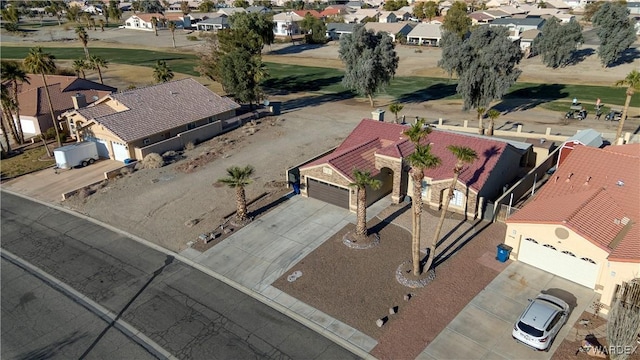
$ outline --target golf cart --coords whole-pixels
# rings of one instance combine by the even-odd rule
[[[605,117],[605,121],[620,121],[622,116],[622,111],[612,109]]]
[[[566,113],[565,118],[568,119],[575,119],[580,120],[580,121],[585,119],[587,115],[587,111],[582,106],[578,105],[575,105],[571,106],[569,111]]]

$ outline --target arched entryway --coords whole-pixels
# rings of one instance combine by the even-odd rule
[[[382,183],[381,187],[377,191],[370,188],[367,189],[367,206],[371,205],[380,199],[391,193],[393,189],[394,177],[394,171],[387,167],[383,167],[380,171],[374,178],[381,181]]]

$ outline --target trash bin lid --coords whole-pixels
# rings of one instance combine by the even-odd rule
[[[506,251],[511,251],[512,249],[513,248],[505,244],[500,244],[496,247],[498,247],[498,249]]]

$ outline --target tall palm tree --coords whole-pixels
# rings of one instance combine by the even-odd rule
[[[15,124],[18,137],[19,144],[24,143],[24,135],[21,124],[18,91],[18,82],[29,84],[29,79],[27,74],[17,62],[13,61],[3,61],[1,67],[2,79],[10,81],[12,86],[13,97],[13,101],[16,118]]]
[[[254,168],[249,165],[243,167],[233,166],[226,169],[227,173],[227,177],[219,179],[218,181],[229,186],[236,189],[236,201],[237,209],[235,218],[239,222],[246,222],[248,219],[247,205],[245,191],[245,186],[249,185],[252,182],[251,177],[254,172]]]
[[[476,108],[477,113],[478,125],[478,130],[479,134],[483,135],[484,134],[484,130],[483,119],[486,108],[484,107],[480,107]]]
[[[414,153],[406,159],[411,167],[411,174],[413,181],[412,206],[412,253],[413,273],[416,277],[421,274],[420,259],[421,218],[422,210],[422,180],[424,176],[424,169],[437,166],[436,163],[439,163],[439,159],[431,155],[429,147],[421,146],[420,143],[431,131],[430,127],[424,125],[424,119],[419,119],[416,123],[409,128],[404,133],[414,145],[415,149]]]
[[[370,172],[357,169],[353,169],[353,174],[354,182],[349,185],[357,189],[357,218],[356,233],[355,231],[356,238],[366,238],[368,235],[368,230],[366,224],[366,207],[367,187],[376,190],[380,188],[382,184],[381,181],[372,177]]]
[[[625,79],[617,81],[615,85],[618,86],[627,86],[626,93],[626,99],[621,118],[619,122],[618,127],[616,133],[615,144],[617,144],[622,134],[625,119],[626,119],[631,99],[635,92],[636,91],[640,91],[640,72],[637,70],[632,70],[626,77]]]
[[[89,36],[86,30],[83,26],[77,26],[75,30],[75,32],[78,36],[79,41],[82,43],[86,59],[89,60],[90,58],[88,47]]]
[[[173,71],[169,68],[166,62],[162,60],[158,60],[154,67],[153,72],[154,80],[158,83],[168,82],[173,79],[174,75]]]
[[[473,149],[462,146],[450,145],[446,148],[453,153],[457,160],[454,169],[454,175],[448,190],[448,196],[445,197],[443,206],[441,212],[440,218],[433,237],[427,261],[424,268],[428,270],[431,266],[435,257],[435,251],[442,229],[451,198],[453,198],[455,189],[459,176],[463,169],[465,164],[469,164],[478,159],[478,155]]]
[[[171,32],[172,36],[173,48],[176,48],[175,37],[176,23],[173,21],[169,21],[168,26],[168,27]]]
[[[158,20],[155,16],[151,18],[151,22],[155,33],[155,36],[158,36],[158,32],[157,29],[159,21]]]
[[[11,127],[11,121],[9,120],[13,118],[11,112],[12,100],[7,86],[4,84],[1,85],[1,102],[0,102],[2,109],[2,118],[0,122],[0,129],[2,132],[7,148],[3,149],[7,154],[11,152],[11,148],[9,138],[9,132],[7,126]],[[14,137],[16,136],[15,132],[12,128],[11,131]],[[9,123],[6,127],[5,122]]]
[[[24,61],[24,66],[29,72],[41,74],[48,103],[51,116],[56,134],[56,138],[58,147],[61,147],[61,141],[57,123],[45,74],[50,74],[54,73],[56,69],[55,58],[52,54],[44,53],[41,47],[34,47],[36,48],[31,48],[27,56]],[[49,155],[49,151],[47,147],[47,152]]]
[[[82,76],[83,80],[84,79],[86,78],[85,69],[88,69],[88,65],[85,59],[81,58],[74,60],[74,61],[72,65],[75,72],[78,77]]]
[[[495,109],[489,109],[491,110],[487,111],[487,116],[489,117],[490,121],[489,127],[487,131],[487,135],[489,136],[493,136],[494,132],[495,122],[495,120],[500,116],[501,112]]]
[[[93,70],[97,70],[99,75],[99,79],[101,84],[104,84],[101,69],[106,68],[108,68],[108,60],[107,62],[104,58],[94,55],[93,54],[90,58],[89,63],[89,67]]]

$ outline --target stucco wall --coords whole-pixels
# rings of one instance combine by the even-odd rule
[[[375,167],[383,172],[387,171],[386,167],[392,171],[393,171],[392,185],[392,202],[397,204],[401,201],[403,196],[404,196],[402,184],[403,179],[402,160],[385,156],[375,155]]]
[[[346,188],[349,188],[350,181],[343,176],[337,171],[329,166],[324,165],[321,165],[306,169],[300,169],[300,177],[301,195],[308,196],[307,187],[307,177],[313,178],[321,181]],[[357,204],[357,199],[353,191],[350,188],[349,195],[350,199],[349,200],[350,207],[355,211]]]

